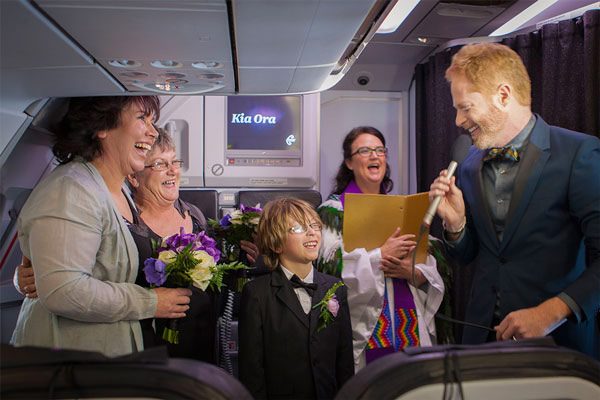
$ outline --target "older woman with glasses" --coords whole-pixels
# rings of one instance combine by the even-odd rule
[[[36,293],[24,299],[12,339],[12,344],[95,351],[111,356],[118,356],[144,349],[138,320],[152,317],[171,318],[183,317],[188,308],[190,290],[160,288],[149,290],[134,284],[138,266],[138,252],[127,225],[136,215],[129,197],[122,189],[126,176],[144,169],[148,154],[158,134],[151,123],[159,117],[159,100],[156,96],[133,97],[97,97],[72,99],[56,133],[53,151],[60,165],[34,189],[22,211],[18,222],[20,246],[27,261],[32,259],[36,284],[24,287],[25,292]]]
[[[187,232],[198,232],[206,229],[206,220],[202,212],[195,206],[185,202],[179,198],[179,189],[182,160],[177,158],[175,146],[170,136],[163,129],[158,129],[160,134],[154,146],[148,155],[145,168],[128,178],[134,197],[138,212],[130,229],[140,254],[140,263],[136,283],[142,286],[148,286],[143,269],[145,260],[152,256],[152,240],[159,241],[163,238],[179,232],[181,227]],[[208,291],[204,292],[193,286],[189,312],[178,322],[179,344],[166,343],[160,336],[168,321],[163,319],[150,319],[141,321],[145,348],[161,345],[167,345],[170,357],[191,358],[215,364],[216,295]]]
[[[322,245],[317,266],[319,270],[342,278],[347,286],[353,333],[353,345],[355,369],[359,369],[371,361],[409,346],[430,345],[435,341],[435,326],[434,315],[443,299],[444,285],[436,267],[436,260],[429,255],[426,264],[417,264],[414,285],[411,278],[411,252],[415,250],[414,235],[401,235],[399,228],[378,248],[368,252],[363,248],[345,252],[342,240],[342,225],[344,210],[344,198],[347,193],[386,194],[392,190],[385,139],[380,131],[372,127],[364,126],[352,129],[346,136],[343,142],[344,159],[339,168],[335,181],[335,188],[327,200],[317,209],[323,222]],[[365,235],[369,234],[369,227],[365,227]]]

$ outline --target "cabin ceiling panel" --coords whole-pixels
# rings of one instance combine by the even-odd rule
[[[235,79],[231,54],[227,8],[225,0],[203,1],[182,1],[147,0],[131,1],[89,0],[84,2],[67,0],[38,0],[38,4],[70,35],[130,91],[161,90],[166,93],[183,93],[219,90],[219,92],[235,93]],[[218,63],[217,67],[196,68],[193,64],[200,61]],[[115,60],[130,60],[123,65]],[[156,63],[156,61],[174,61],[167,63]]]
[[[311,0],[305,1],[244,1],[235,1],[233,10],[235,21],[236,47],[239,67],[257,67],[261,66],[278,67],[290,67],[298,65],[304,43],[310,31],[310,23],[318,9],[318,1]]]
[[[333,89],[403,91],[408,89],[417,64],[426,60],[429,55],[451,40],[470,37],[492,31],[491,27],[507,21],[532,4],[535,0],[448,0],[444,1],[422,0],[412,11],[407,18],[395,32],[388,34],[376,34],[344,78]],[[356,78],[366,73],[369,77],[369,84],[359,85]],[[427,40],[425,45],[421,40]]]
[[[249,88],[254,87],[261,93],[277,93],[283,86],[288,93],[317,91],[336,65],[371,10],[378,0],[350,0],[342,1],[320,0],[257,0],[251,1],[239,0],[233,2],[233,13],[235,20],[236,47],[240,81],[239,93],[253,93]],[[267,77],[271,75],[274,67],[288,69],[288,72],[276,71],[276,83],[270,85],[265,82],[248,82],[246,76]],[[259,73],[256,68],[266,68],[265,72]],[[249,72],[249,67],[255,70]]]
[[[235,29],[238,55],[238,62],[241,67],[272,66],[294,67],[299,66],[316,66],[336,63],[365,19],[376,0],[350,0],[342,1],[320,0],[257,0],[251,1],[239,0],[234,2]]]
[[[93,56],[98,59],[186,59],[195,58],[202,59],[205,53],[222,62],[231,62],[231,58],[227,11],[225,1],[199,2],[172,2],[145,0],[116,2],[99,0],[87,1],[37,0],[38,4],[64,29]]]
[[[0,23],[0,68],[5,69],[30,68],[48,68],[66,66],[78,66],[91,65],[93,61],[90,57],[68,41],[62,33],[42,18],[35,11],[30,5],[12,0],[4,0],[1,2]]]
[[[293,93],[299,93],[317,90],[322,82],[327,78],[334,66],[333,64],[329,66],[300,68],[296,68],[294,74],[293,79],[289,88],[288,92]]]
[[[239,91],[244,94],[269,94],[288,93],[288,90],[294,77],[295,68],[239,68],[239,75],[240,84]],[[264,84],[268,81],[268,85]]]
[[[42,15],[36,8],[27,2],[14,0],[1,0],[0,5],[0,91],[2,112],[17,115],[23,112],[33,102],[39,99],[54,96],[77,96],[95,94],[118,94],[124,92],[123,87],[101,68],[82,50]]]
[[[2,82],[2,98],[26,99],[26,106],[38,99],[48,97],[65,97],[97,95],[115,95],[125,93],[124,89],[98,65],[92,65],[81,67],[70,67],[43,69],[36,69],[33,74],[28,70],[19,69],[3,71]]]
[[[366,48],[360,58],[341,81],[333,89],[338,90],[361,90],[384,91],[407,91],[415,68],[415,60],[419,60],[427,56],[435,46],[392,43],[381,43],[376,46]],[[358,78],[362,76],[366,76],[370,81],[365,85],[359,85]]]
[[[458,38],[469,37],[478,31],[492,20],[502,13],[505,9],[501,7],[438,3],[419,24],[411,33],[416,36],[452,39]]]
[[[298,66],[314,66],[337,63],[359,28],[375,1],[363,0],[351,0],[344,2],[342,6],[336,1],[321,1],[318,9],[311,23],[309,33],[304,45]]]

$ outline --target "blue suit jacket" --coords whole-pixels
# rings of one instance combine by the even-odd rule
[[[576,302],[581,311],[580,316],[571,318],[552,334],[557,344],[577,349],[599,359],[600,334],[598,327],[598,315],[600,307],[600,140],[596,137],[548,125],[539,116],[531,133],[526,152],[521,160],[514,187],[502,241],[498,241],[484,196],[482,181],[482,160],[486,151],[472,147],[467,157],[458,170],[457,181],[462,191],[467,208],[468,222],[464,239],[450,251],[461,263],[475,263],[474,278],[466,316],[466,320],[491,327],[497,292],[500,297],[500,312],[502,318],[512,311],[535,306],[548,299],[564,292]],[[462,342],[475,344],[485,342],[488,332],[476,328],[465,328]],[[584,242],[587,249],[587,261],[585,255]]]

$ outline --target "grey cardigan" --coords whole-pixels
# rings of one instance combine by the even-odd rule
[[[20,245],[24,255],[31,259],[35,273],[38,299],[24,299],[11,342],[16,345],[25,345],[97,351],[109,356],[117,356],[144,349],[138,320],[153,317],[158,299],[154,292],[134,284],[138,266],[138,252],[130,233],[97,169],[88,162],[73,161],[57,168],[35,188],[22,211],[18,223]]]

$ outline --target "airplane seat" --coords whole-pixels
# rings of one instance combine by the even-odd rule
[[[221,369],[213,365],[189,359],[168,358],[165,347],[154,348],[122,357],[110,358],[95,352],[64,350],[34,347],[15,347],[3,344],[1,348],[1,377],[0,398],[7,399],[51,398],[124,398],[205,399],[253,399],[241,383]]]
[[[281,197],[289,197],[298,198],[306,201],[316,208],[321,204],[322,200],[320,192],[313,190],[254,190],[250,191],[239,191],[238,197],[239,201],[239,204],[243,204],[247,206],[253,206],[257,204],[264,206],[269,201]]]
[[[199,208],[207,219],[218,219],[218,192],[214,190],[184,189],[180,189],[180,198],[185,201],[194,205]]]
[[[527,340],[498,342],[476,345],[451,345],[410,348],[381,358],[361,370],[343,386],[336,396],[338,400],[371,399],[386,399],[419,400],[459,398],[466,399],[506,400],[513,399],[572,399],[583,400],[600,398],[600,362],[580,352],[556,346],[551,337]]]

